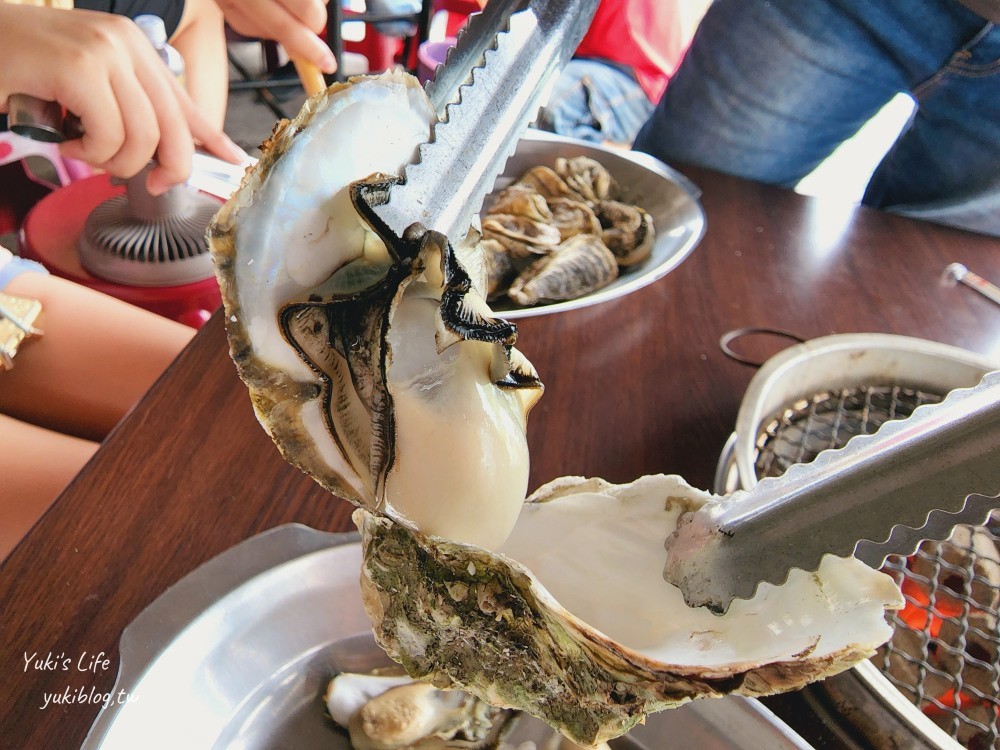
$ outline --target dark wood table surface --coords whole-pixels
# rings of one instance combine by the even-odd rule
[[[625,298],[581,310],[520,321],[520,347],[540,371],[548,390],[530,417],[531,487],[561,475],[595,475],[623,482],[647,473],[676,473],[707,489],[753,369],[734,362],[720,350],[720,335],[748,325],[784,328],[806,338],[846,332],[885,332],[929,338],[1000,358],[1000,308],[967,288],[941,286],[939,279],[946,264],[959,261],[988,278],[1000,280],[1000,241],[837,203],[826,202],[702,170],[685,169],[703,191],[708,232],[695,252],[667,277]],[[295,521],[328,531],[349,529],[351,506],[327,494],[283,460],[255,420],[246,392],[229,358],[221,317],[217,313],[0,568],[0,748],[61,750],[80,746],[100,705],[77,704],[42,707],[45,695],[78,690],[108,692],[116,679],[118,638],[131,620],[169,586],[218,553],[267,528]],[[73,660],[69,670],[25,665],[30,656]],[[103,653],[91,672],[76,667]]]

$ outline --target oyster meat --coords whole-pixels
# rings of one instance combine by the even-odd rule
[[[428,136],[435,114],[416,80],[400,72],[334,86],[310,99],[294,120],[280,124],[240,187],[216,217],[208,233],[224,301],[231,352],[259,418],[286,458],[335,494],[408,524],[452,538],[492,547],[508,535],[527,489],[528,463],[525,429],[527,413],[542,389],[531,365],[513,347],[516,332],[508,322],[493,318],[483,300],[485,283],[476,234],[458,248],[418,226],[386,245],[386,229],[360,211],[385,190]],[[358,148],[359,133],[379,148]],[[439,501],[442,496],[462,499],[452,507]]]
[[[483,257],[483,264],[485,271],[487,296],[491,297],[508,287],[516,274],[516,269],[513,262],[512,256],[501,242],[492,238],[484,237],[481,243],[481,249]]]
[[[552,221],[553,217],[546,199],[533,187],[523,183],[513,183],[498,194],[491,203],[491,214],[508,214],[525,217],[532,220],[545,223]]]
[[[553,198],[548,203],[552,216],[551,222],[558,229],[562,240],[580,234],[588,234],[600,236],[603,231],[600,221],[592,209],[586,204],[580,201],[564,198]]]
[[[581,197],[551,168],[543,165],[539,165],[530,169],[520,178],[519,182],[534,189],[545,199],[564,197],[577,199]]]
[[[867,658],[890,634],[883,611],[902,602],[893,580],[851,559],[825,558],[817,573],[794,573],[779,587],[762,586],[754,600],[735,603],[724,617],[686,607],[679,592],[663,581],[664,543],[682,511],[716,500],[673,477],[645,477],[623,486],[572,477],[554,481],[525,501],[527,478],[526,414],[542,391],[536,372],[515,347],[515,327],[493,316],[485,300],[487,266],[477,231],[451,240],[415,224],[395,238],[372,211],[433,131],[434,114],[415,78],[395,72],[339,84],[311,98],[293,121],[279,124],[255,167],[216,218],[208,234],[224,299],[231,354],[250,392],[256,415],[285,456],[329,490],[355,504],[363,548],[362,595],[379,644],[411,674],[442,688],[460,688],[492,704],[531,712],[579,743],[593,744],[626,732],[649,712],[728,693],[760,695],[801,686]],[[603,182],[585,167],[576,177],[601,201]],[[534,175],[559,193],[565,180],[550,169]]]
[[[619,271],[639,264],[651,255],[655,240],[655,231],[651,217],[643,208],[619,201],[621,188],[606,168],[594,159],[580,156],[571,158],[556,158],[554,169],[543,165],[534,167],[495,196],[481,222],[484,234],[490,245],[486,251],[490,273],[487,298],[493,299],[505,293],[517,304],[527,306],[553,301],[572,300],[604,287],[618,277]],[[496,253],[502,248],[510,258],[502,265]],[[502,267],[504,274],[495,272]]]
[[[596,235],[578,234],[560,244],[554,252],[534,262],[515,278],[508,291],[508,295],[519,304],[532,305],[544,300],[565,300],[572,299],[605,286],[618,277],[618,265],[614,255]]]
[[[336,675],[328,686],[325,697],[328,713],[338,725],[348,730],[353,750],[405,750],[409,748],[483,750],[497,750],[506,731],[515,715],[513,711],[495,707],[465,692],[456,690],[441,690],[398,673],[359,674],[346,672]]]
[[[646,259],[652,252],[655,234],[651,216],[643,208],[611,200],[604,200],[596,204],[595,212],[602,228],[600,235],[607,247],[611,250],[620,266],[625,267],[632,266]]]
[[[555,163],[555,170],[569,188],[589,204],[595,203],[613,198],[619,194],[620,189],[617,183],[607,170],[596,160],[583,156],[568,158],[558,158]]]
[[[492,213],[482,220],[482,228],[485,237],[496,240],[506,247],[513,258],[522,258],[548,254],[559,245],[562,238],[558,228],[549,224],[534,220],[522,215]]]

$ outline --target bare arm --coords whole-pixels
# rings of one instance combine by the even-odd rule
[[[27,340],[18,351],[13,369],[0,373],[0,413],[67,434],[99,442],[153,383],[193,336],[194,329],[62,278],[35,273],[21,273],[8,283],[5,292],[40,300],[44,310],[36,324],[45,332],[40,338]]]
[[[213,0],[186,0],[180,24],[170,42],[185,60],[187,90],[201,113],[207,117],[214,127],[221,129],[224,123],[228,92],[228,67],[223,16],[221,11]]]

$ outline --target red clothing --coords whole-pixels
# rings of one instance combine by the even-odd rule
[[[634,71],[638,82],[654,104],[659,100],[670,77],[676,69],[686,48],[676,10],[676,3],[659,0],[601,0],[589,29],[576,52],[577,57],[605,59],[628,66]]]

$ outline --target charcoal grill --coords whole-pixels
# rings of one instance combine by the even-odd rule
[[[828,722],[839,724],[845,744],[868,748],[932,748],[936,750],[1000,748],[1000,514],[983,527],[961,527],[948,542],[926,543],[911,557],[890,556],[882,570],[896,579],[903,591],[907,607],[889,616],[895,636],[876,656],[847,673],[807,689],[814,694],[810,702]],[[736,430],[723,455],[716,478],[716,491],[723,493],[753,486],[760,477],[781,475],[791,464],[812,460],[822,449],[842,447],[853,435],[873,433],[884,421],[906,417],[920,404],[938,402],[950,389],[971,386],[998,364],[970,352],[918,339],[877,334],[829,336],[789,348],[764,364],[751,383],[741,405]]]

